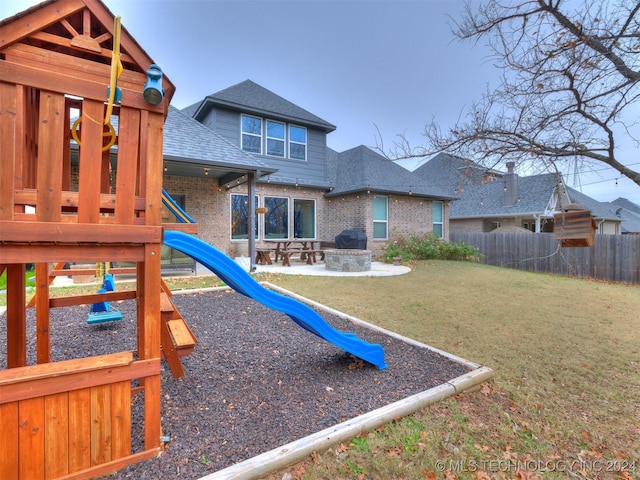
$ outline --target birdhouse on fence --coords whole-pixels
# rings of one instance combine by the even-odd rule
[[[565,247],[588,247],[594,245],[595,241],[596,224],[589,210],[584,209],[583,205],[575,204],[570,204],[560,213],[554,214],[554,228],[553,232],[554,238],[560,242],[560,246]]]

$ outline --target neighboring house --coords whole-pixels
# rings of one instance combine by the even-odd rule
[[[521,177],[514,171],[514,163],[507,163],[507,172],[490,170],[474,162],[444,153],[441,153],[414,170],[414,174],[429,180],[457,197],[450,208],[450,228],[452,232],[489,232],[500,228],[502,232],[507,228],[521,228],[534,232],[553,232],[553,215],[561,211],[571,204],[580,204],[591,211],[598,227],[598,233],[621,234],[621,218],[615,214],[615,210],[604,203],[599,202],[565,185],[560,174],[551,173]]]
[[[181,111],[171,108],[165,126],[165,162],[164,187],[199,224],[199,237],[232,255],[248,253],[254,244],[273,239],[314,239],[332,242],[341,231],[348,229],[363,229],[368,239],[367,248],[379,256],[383,245],[396,234],[420,234],[434,231],[443,238],[448,238],[449,203],[454,197],[422,177],[415,175],[363,146],[338,153],[327,146],[327,135],[335,130],[335,126],[253,82],[248,80],[211,95]],[[258,213],[263,207],[267,213]]]
[[[632,202],[625,198],[620,197],[609,203],[615,212],[616,216],[622,219],[622,234],[640,234],[640,206]]]

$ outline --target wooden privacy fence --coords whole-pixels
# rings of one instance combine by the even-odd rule
[[[569,248],[560,246],[551,233],[450,233],[450,242],[463,241],[478,248],[483,255],[481,262],[491,265],[522,270],[577,277],[584,277],[625,283],[640,284],[640,235],[611,235],[599,234],[595,236],[595,243],[592,247]]]

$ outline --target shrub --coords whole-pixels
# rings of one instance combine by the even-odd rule
[[[463,241],[454,243],[446,242],[432,232],[422,235],[400,235],[395,239],[389,242],[382,248],[383,252],[381,260],[388,263],[392,262],[394,258],[399,258],[404,262],[409,261],[434,259],[453,260],[477,260],[481,256],[476,247],[470,245]]]

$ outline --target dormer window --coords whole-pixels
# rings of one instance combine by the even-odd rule
[[[305,161],[307,152],[307,128],[282,122],[243,114],[241,118],[241,148],[245,151],[261,155]]]
[[[241,121],[242,127],[242,143],[241,148],[248,152],[260,154],[262,153],[262,119],[260,118],[246,115],[242,115]]]
[[[306,160],[307,129],[303,127],[293,125],[289,125],[289,157],[293,159]]]
[[[267,134],[266,138],[267,146],[267,155],[272,156],[280,157],[284,158],[285,154],[285,124],[271,120],[266,121]]]

